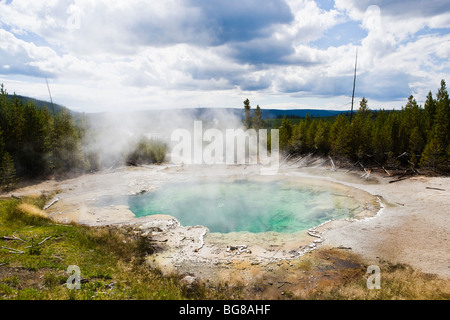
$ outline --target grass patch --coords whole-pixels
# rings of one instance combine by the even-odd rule
[[[360,257],[347,250],[323,247],[298,260],[296,267],[308,273],[309,286],[305,285],[294,296],[307,299],[342,300],[395,300],[399,299],[412,300],[450,300],[450,286],[449,282],[436,276],[418,271],[405,264],[392,264],[387,261],[380,261],[378,265],[380,269],[380,289],[368,289],[367,281],[370,276],[367,272],[368,266]]]
[[[74,225],[65,225],[57,224],[48,219],[41,209],[49,198],[43,196],[35,198],[11,199],[0,201],[0,275],[0,299],[144,299],[187,299],[198,298],[203,299],[226,298],[225,294],[212,290],[205,290],[203,285],[188,291],[177,276],[165,277],[157,270],[152,270],[145,262],[145,257],[153,251],[148,239],[136,235],[131,228],[97,228]],[[70,275],[66,271],[69,265],[76,265],[81,269],[81,290],[68,290],[66,282]]]

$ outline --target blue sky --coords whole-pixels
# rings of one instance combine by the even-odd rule
[[[258,103],[263,108],[312,108],[345,109],[350,108],[355,54],[358,49],[357,103],[364,95],[372,109],[387,108],[400,108],[412,93],[421,104],[429,91],[436,93],[442,78],[450,82],[450,8],[448,1],[342,0],[210,0],[128,0],[51,0],[0,0],[0,80],[8,91],[45,100],[49,100],[45,79],[49,81],[54,101],[77,111],[89,112],[194,107],[241,107],[247,97],[255,107]]]

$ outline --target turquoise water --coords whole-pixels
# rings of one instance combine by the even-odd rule
[[[245,231],[256,233],[271,231],[283,233],[291,233],[308,229],[333,218],[343,218],[351,216],[348,200],[336,196],[330,191],[313,188],[293,186],[281,181],[267,182],[253,182],[245,180],[232,182],[176,183],[172,183],[165,185],[153,192],[120,198],[103,199],[101,205],[126,204],[137,217],[159,214],[165,214],[173,216],[178,219],[183,226],[190,226],[201,225],[205,226],[212,232],[226,233],[240,231]]]

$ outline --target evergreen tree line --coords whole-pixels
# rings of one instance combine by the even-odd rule
[[[296,125],[291,124],[288,118],[284,117],[279,128],[280,149],[287,154],[312,154],[329,156],[341,161],[348,161],[394,169],[402,167],[425,168],[441,173],[450,173],[450,106],[446,83],[442,79],[440,88],[434,98],[430,90],[423,107],[417,103],[413,96],[409,97],[406,105],[399,110],[388,111],[384,110],[373,111],[369,109],[367,99],[363,98],[356,113],[351,117],[347,114],[341,114],[333,121],[326,119],[312,118],[308,115]],[[256,111],[252,119],[250,115],[250,104],[247,99],[245,103],[244,123],[248,128],[253,127],[252,122],[258,118]]]
[[[19,178],[32,178],[41,177],[52,174],[59,175],[75,170],[80,170],[86,167],[86,161],[82,152],[81,141],[83,134],[83,130],[76,126],[73,118],[66,109],[52,115],[47,108],[37,108],[34,102],[24,102],[15,95],[9,97],[2,83],[0,89],[0,187],[7,189],[12,189]]]
[[[26,101],[15,96],[9,96],[1,83],[0,88],[0,190],[12,190],[20,179],[45,178],[50,176],[61,177],[66,177],[70,174],[77,174],[103,168],[98,155],[99,151],[89,147],[87,135],[95,136],[96,132],[90,128],[84,115],[75,119],[66,108],[54,113],[47,108],[38,108],[34,101]],[[119,155],[122,161],[137,165],[148,163],[162,162],[165,158],[167,147],[164,143],[141,137],[135,143],[129,142],[135,148],[128,154]]]
[[[430,91],[423,107],[417,103],[413,96],[409,97],[405,106],[400,110],[384,111],[386,110],[373,111],[369,109],[367,100],[363,98],[355,115],[351,118],[345,114],[341,114],[334,120],[307,117],[294,126],[285,116],[279,129],[281,150],[289,154],[313,154],[330,156],[339,160],[372,164],[394,168],[401,166],[410,166],[430,169],[442,173],[450,173],[450,103],[445,81],[441,80],[441,86],[435,96]],[[24,102],[13,95],[11,99],[2,85],[0,87],[0,189],[11,189],[19,178],[45,177],[51,175],[62,176],[70,172],[81,172],[99,168],[94,149],[88,153],[83,149],[89,129],[85,118],[81,117],[77,122],[66,109],[53,114],[46,108],[39,108],[32,102]],[[137,142],[134,152],[124,156],[124,160],[136,164],[163,162],[168,147],[164,144],[143,138]],[[249,99],[244,102],[244,123],[247,128],[261,129],[265,127],[260,106],[252,114]]]

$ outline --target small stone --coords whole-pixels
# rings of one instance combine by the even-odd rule
[[[180,280],[181,283],[189,287],[190,287],[196,283],[197,279],[196,277],[190,276],[188,275],[186,276]]]

